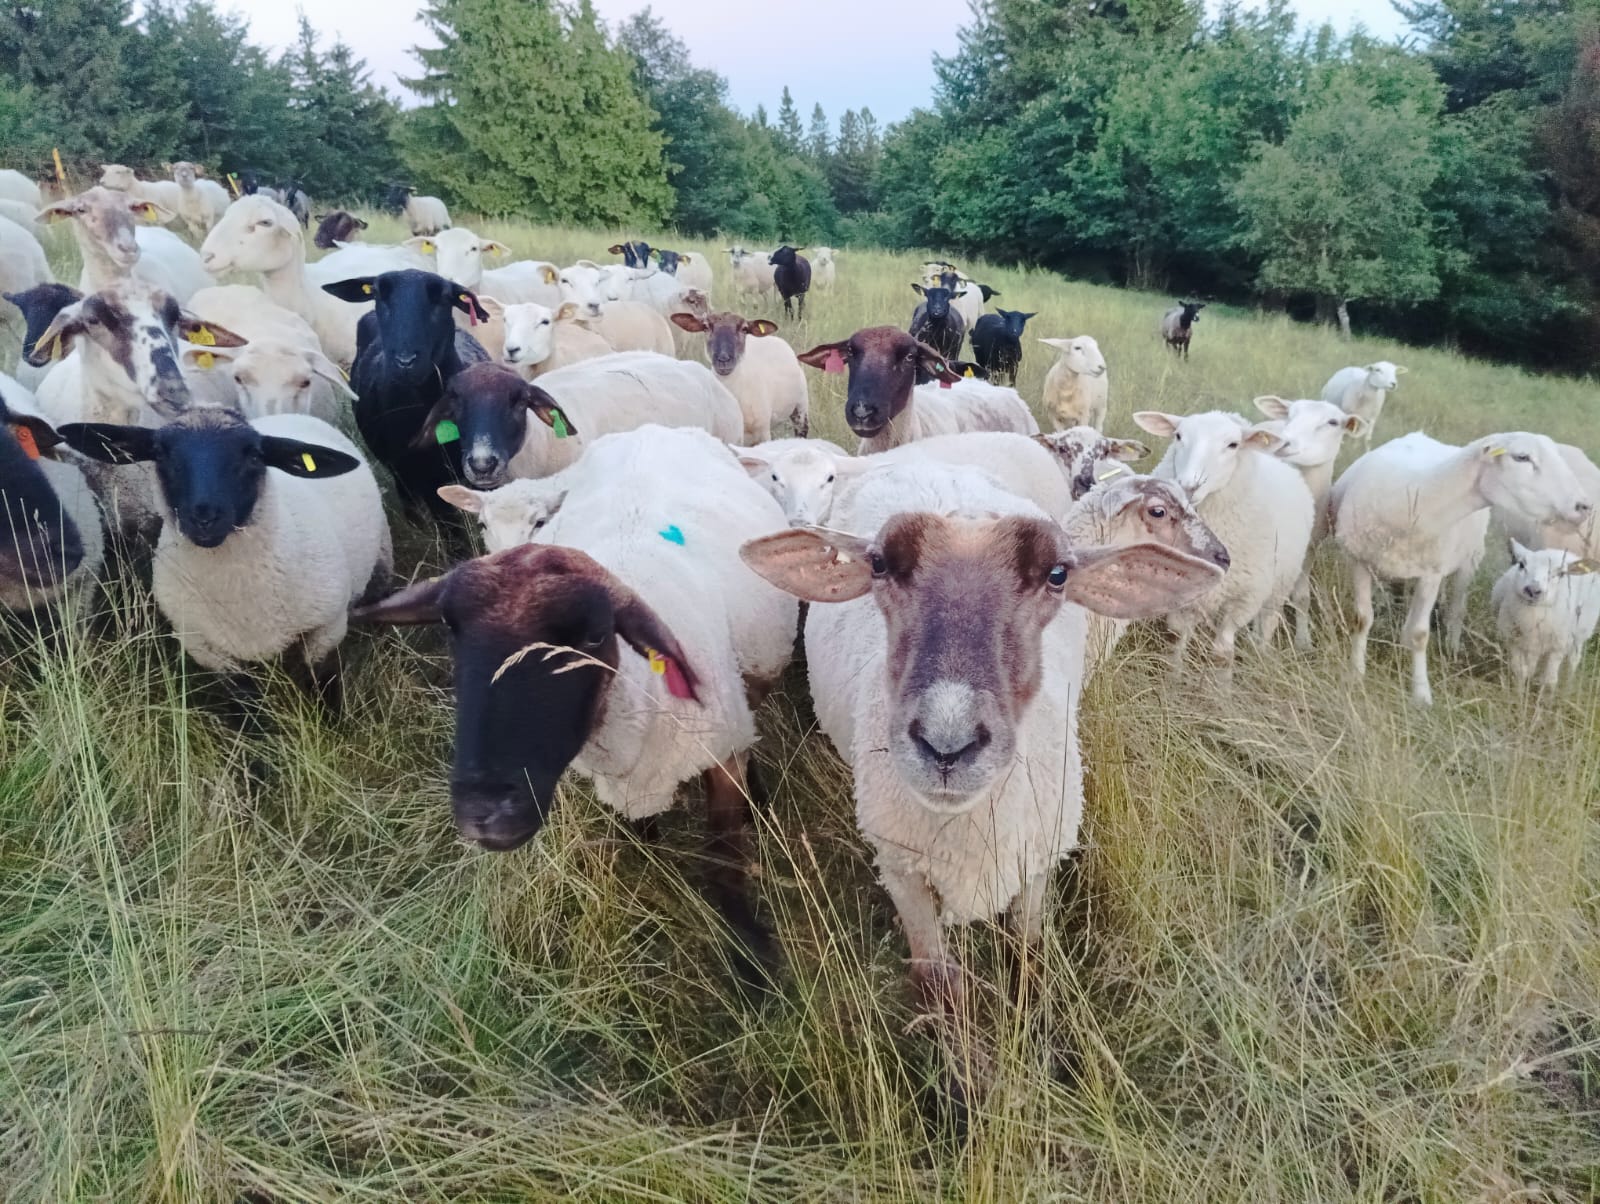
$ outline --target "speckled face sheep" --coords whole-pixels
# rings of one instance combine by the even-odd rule
[[[1057,457],[1070,484],[1074,501],[1081,499],[1099,483],[1130,472],[1124,465],[1149,457],[1150,449],[1138,440],[1106,437],[1092,426],[1077,426],[1066,430],[1040,434],[1033,437]]]
[[[0,598],[23,598],[47,593],[78,568],[84,557],[83,539],[73,520],[62,511],[61,501],[40,466],[39,457],[60,442],[56,432],[40,418],[12,413],[0,398]]]

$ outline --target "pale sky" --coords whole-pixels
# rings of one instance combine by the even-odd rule
[[[956,51],[955,31],[969,20],[967,0],[755,0],[716,3],[705,0],[654,0],[654,10],[689,47],[696,65],[713,68],[729,80],[732,103],[749,114],[759,102],[775,113],[783,85],[788,84],[805,120],[818,100],[834,124],[844,109],[869,106],[882,125],[900,119],[931,97],[931,57]],[[426,39],[425,31],[403,0],[342,0],[313,7],[313,25],[323,34],[338,32],[372,67],[375,80],[399,93],[397,79],[418,69],[409,49]],[[1404,29],[1388,0],[1295,0],[1305,22],[1332,21],[1342,32],[1358,20],[1375,36],[1392,37]],[[256,42],[280,49],[293,39],[297,20],[295,0],[220,0],[219,6],[248,18]],[[612,25],[646,5],[646,0],[595,0],[598,13]]]

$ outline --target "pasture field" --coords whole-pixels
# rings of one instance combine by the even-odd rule
[[[114,586],[100,631],[49,647],[21,635],[0,644],[0,1193],[5,1201],[791,1201],[1576,1201],[1600,1198],[1600,683],[1592,654],[1573,692],[1536,702],[1506,687],[1485,604],[1497,548],[1476,586],[1463,657],[1434,659],[1435,708],[1406,705],[1395,605],[1381,606],[1367,682],[1347,676],[1343,576],[1326,550],[1318,566],[1318,652],[1243,650],[1229,693],[1198,671],[1169,686],[1155,632],[1129,640],[1088,691],[1081,734],[1089,777],[1082,852],[1057,875],[1044,950],[1024,963],[1000,929],[965,933],[958,942],[997,1061],[997,1082],[959,1137],[938,1121],[938,1063],[904,981],[904,944],[854,825],[849,774],[814,727],[801,663],[765,706],[758,756],[771,798],[756,810],[762,903],[786,955],[777,990],[755,1003],[735,989],[712,914],[695,891],[701,817],[692,795],[647,845],[570,780],[544,834],[510,856],[465,848],[450,824],[448,661],[436,632],[356,633],[347,645],[348,713],[332,723],[274,679],[270,730],[240,737],[208,712],[140,587]],[[1551,379],[1214,306],[1204,312],[1186,365],[1162,350],[1154,326],[1168,299],[967,264],[1041,335],[1095,334],[1111,367],[1111,432],[1132,436],[1131,409],[1247,408],[1252,395],[1314,396],[1333,368],[1388,357],[1412,369],[1385,410],[1380,439],[1422,426],[1446,440],[1526,427],[1600,451],[1593,383]],[[917,259],[845,250],[836,292],[812,295],[805,322],[782,331],[799,349],[911,315]],[[521,255],[598,258],[620,234],[485,223]],[[814,431],[843,439],[842,379],[812,374]],[[437,544],[397,525],[403,573],[438,568]],[[1036,404],[1051,353],[1028,341],[1020,390]],[[69,238],[51,252],[63,279],[77,276]],[[398,238],[396,223],[374,221],[370,241]]]

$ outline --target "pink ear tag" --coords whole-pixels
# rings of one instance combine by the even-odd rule
[[[476,308],[469,294],[464,293],[459,297],[465,306],[469,319],[469,324],[474,327],[480,323],[476,315]]]
[[[667,656],[652,648],[647,650],[648,663],[653,673],[664,677],[669,694],[680,699],[693,699],[693,694],[681,669],[673,658]]]
[[[825,360],[823,368],[825,373],[834,374],[841,373],[846,369],[839,350],[835,349],[829,352]]]
[[[954,383],[946,379],[941,378],[939,381],[939,387],[942,389],[951,389]]]

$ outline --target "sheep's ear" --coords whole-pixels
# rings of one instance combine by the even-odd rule
[[[34,415],[14,412],[7,412],[4,423],[15,431],[25,431],[28,438],[24,443],[31,441],[34,452],[47,453],[66,441],[45,418]]]
[[[401,245],[416,251],[425,256],[432,256],[436,254],[437,246],[432,238],[424,236],[416,236],[405,240]]]
[[[1111,457],[1121,462],[1132,463],[1144,459],[1151,454],[1150,449],[1140,441],[1132,439],[1109,439]]]
[[[680,328],[688,332],[695,333],[704,332],[707,328],[704,322],[697,316],[686,312],[677,312],[670,315],[670,320]]]
[[[809,527],[780,532],[744,543],[740,550],[741,559],[756,573],[777,588],[812,603],[843,602],[864,596],[872,587],[868,540],[820,528]]]
[[[608,254],[621,255],[625,253],[624,245],[620,244],[614,244],[608,248]]]
[[[345,279],[347,280],[322,284],[323,291],[343,301],[354,303],[365,303],[373,300],[376,292],[376,277],[368,276]]]
[[[1410,371],[1407,367],[1399,365],[1395,365],[1394,370],[1397,375],[1401,375],[1406,374]]]
[[[131,212],[144,224],[155,225],[164,225],[174,220],[177,215],[169,209],[155,202],[149,201],[132,201],[129,207]]]
[[[1571,562],[1563,569],[1563,576],[1579,576],[1588,575],[1600,571],[1600,561],[1587,558],[1583,558]]]
[[[1070,340],[1063,338],[1037,338],[1036,341],[1043,345],[1050,347],[1058,351],[1067,351],[1070,347]]]
[[[523,404],[542,422],[552,430],[558,439],[578,435],[577,428],[552,396],[536,385],[529,384],[524,387],[522,398]]]
[[[575,320],[578,313],[576,302],[567,301],[562,303],[553,316],[555,321]]]
[[[693,263],[695,261],[695,257],[692,253],[684,252],[680,252],[679,257],[680,263],[685,264]]]
[[[357,218],[352,219],[359,229],[365,230],[368,229],[368,224],[365,220]]]
[[[83,333],[85,328],[81,315],[80,303],[74,303],[60,310],[51,323],[35,342],[33,349],[26,358],[29,364],[36,367],[42,367],[54,360],[64,359],[70,352],[77,337]]]
[[[745,322],[745,332],[749,335],[757,337],[765,337],[776,333],[779,328],[776,322],[762,319]]]
[[[449,577],[446,575],[416,583],[380,601],[353,609],[350,617],[356,621],[392,625],[413,625],[437,623],[442,620],[441,599]]]
[[[478,321],[488,321],[490,316],[474,294],[470,291],[452,282],[452,305]]]
[[[771,461],[766,458],[730,446],[730,450],[738,456],[739,462],[751,478],[759,479],[767,475],[772,467]]]
[[[1260,427],[1248,429],[1241,441],[1241,447],[1250,447],[1271,453],[1283,445],[1283,439],[1275,433]]]
[[[1508,550],[1512,560],[1520,564],[1531,555],[1531,550],[1523,545],[1513,537],[1508,537]]]
[[[61,202],[48,206],[39,212],[38,218],[47,224],[52,224],[79,216],[86,210],[86,203],[80,198],[70,198]]]
[[[509,257],[511,250],[506,244],[497,240],[487,240],[482,243],[482,250],[497,258]]]
[[[356,394],[349,384],[347,375],[334,363],[320,351],[308,352],[310,368],[313,374],[328,381],[348,400],[356,399]]]
[[[1253,403],[1260,413],[1270,419],[1278,420],[1287,418],[1289,414],[1289,406],[1286,400],[1275,395],[1266,395],[1254,398]]]
[[[1371,419],[1363,415],[1357,414],[1350,414],[1344,419],[1343,426],[1344,432],[1349,435],[1360,438],[1366,437],[1373,430],[1373,423]]]
[[[473,514],[481,514],[484,508],[485,494],[461,485],[452,484],[439,487],[436,492],[441,499],[462,512]]]
[[[614,585],[612,592],[614,629],[616,634],[647,660],[653,672],[663,675],[669,693],[678,698],[699,702],[698,691],[699,681],[674,635],[652,608],[631,591]]]
[[[228,365],[235,358],[231,351],[201,346],[190,346],[183,349],[181,356],[181,364],[185,368],[201,371],[210,371],[216,369],[219,364]]]
[[[181,314],[174,330],[181,339],[198,346],[210,348],[216,347],[235,348],[247,345],[247,339],[217,324],[186,314]]]
[[[354,455],[317,444],[276,436],[262,436],[261,449],[265,465],[301,479],[321,479],[341,476],[362,467],[362,461]]]
[[[1066,599],[1108,617],[1123,620],[1153,618],[1186,607],[1214,585],[1222,576],[1221,567],[1162,544],[1147,542],[1118,547],[1071,548],[1063,534],[1060,548],[1068,572],[1064,590]]]
[[[972,365],[959,361],[954,362],[948,361],[934,349],[926,344],[918,342],[919,353],[917,364],[918,371],[917,384],[933,382],[952,384],[962,379],[963,370]]]
[[[496,298],[479,294],[478,299],[479,303],[487,314],[489,320],[504,318],[505,305]]]
[[[62,439],[77,452],[96,461],[112,464],[125,464],[153,460],[156,455],[155,430],[146,427],[93,423],[74,423],[62,425],[58,432]]]
[[[1176,432],[1181,418],[1176,415],[1154,411],[1139,411],[1132,415],[1135,424],[1143,430],[1156,436],[1171,439]]]
[[[799,361],[811,367],[825,371],[837,372],[843,370],[846,363],[845,355],[849,346],[848,339],[837,342],[821,344],[796,356]]]
[[[912,283],[910,286],[918,295],[925,295],[925,290],[923,285],[919,283]]]

